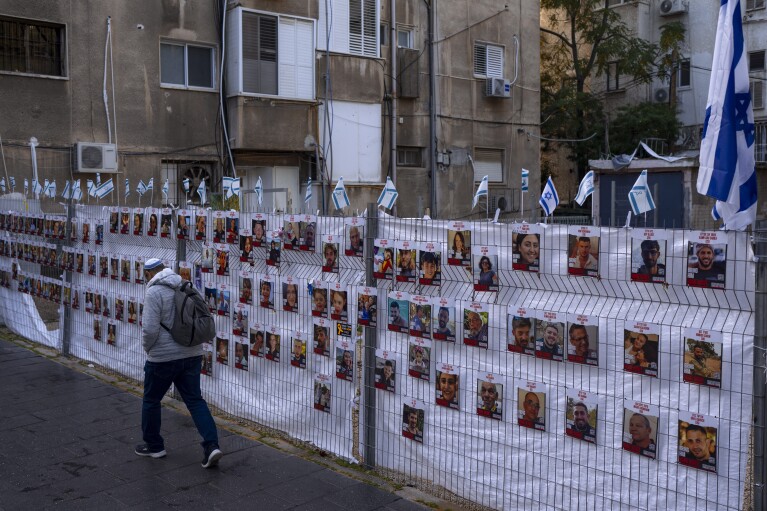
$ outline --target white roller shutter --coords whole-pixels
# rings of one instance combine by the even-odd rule
[[[479,149],[475,149],[474,164],[474,181],[479,183],[486,174],[490,182],[503,182],[503,150],[497,149]]]

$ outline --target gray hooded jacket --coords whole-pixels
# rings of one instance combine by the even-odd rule
[[[167,286],[177,287],[181,282],[182,278],[170,269],[166,268],[156,275],[148,282],[145,296],[143,317],[142,319],[143,347],[147,354],[149,362],[165,362],[202,355],[203,349],[202,345],[186,347],[175,342],[170,333],[163,328],[160,323],[171,329],[175,316],[174,290]]]

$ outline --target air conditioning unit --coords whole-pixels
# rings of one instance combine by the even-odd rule
[[[685,12],[688,10],[688,3],[681,0],[663,0],[659,7],[659,14],[662,16],[669,16]]]
[[[78,142],[76,146],[76,165],[75,170],[79,172],[96,172],[117,173],[117,149],[115,144],[91,143]]]
[[[518,204],[515,203],[513,190],[507,190],[499,189],[497,190],[491,190],[489,196],[489,210],[491,214],[495,212],[496,209],[500,209],[501,212],[518,211]]]
[[[490,97],[508,98],[511,97],[511,86],[510,81],[503,78],[494,78],[486,78],[485,96]]]
[[[658,103],[663,103],[667,102],[669,97],[669,93],[668,88],[662,87],[655,90],[653,96],[654,101]]]

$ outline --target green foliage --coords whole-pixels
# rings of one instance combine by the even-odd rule
[[[679,59],[686,34],[686,30],[683,24],[679,21],[675,21],[670,23],[665,24],[660,27],[661,33],[658,49],[659,53],[657,65],[657,75],[663,79],[668,80],[673,72],[675,72],[678,65]]]
[[[210,207],[214,210],[221,210],[226,211],[231,210],[240,211],[239,206],[239,197],[236,195],[234,195],[228,199],[224,199],[223,194],[212,194],[208,196],[208,198]]]
[[[630,154],[642,139],[657,138],[673,142],[677,138],[681,125],[677,118],[675,113],[667,104],[651,103],[641,103],[619,109],[617,117],[611,122],[609,131],[610,149],[613,154]]]

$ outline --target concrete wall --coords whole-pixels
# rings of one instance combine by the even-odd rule
[[[106,0],[97,2],[25,0],[6,2],[0,6],[0,14],[65,24],[67,44],[67,78],[60,79],[2,73],[0,80],[0,118],[4,119],[1,133],[5,142],[22,143],[35,136],[43,147],[71,148],[75,142],[107,142],[109,137],[102,95],[107,18],[111,16],[115,93],[109,80],[110,115],[114,143],[115,129],[120,153],[120,184],[126,175],[134,184],[154,176],[158,182],[162,158],[190,160],[215,158],[216,120],[218,105],[218,93],[160,87],[160,38],[209,44],[218,48],[213,4],[180,0],[145,2],[137,0]],[[50,168],[44,177],[57,178],[60,191],[69,176],[69,168]],[[29,154],[28,148],[20,148],[20,162]],[[25,169],[18,169],[17,181]],[[112,109],[112,99],[116,104],[116,113]]]

